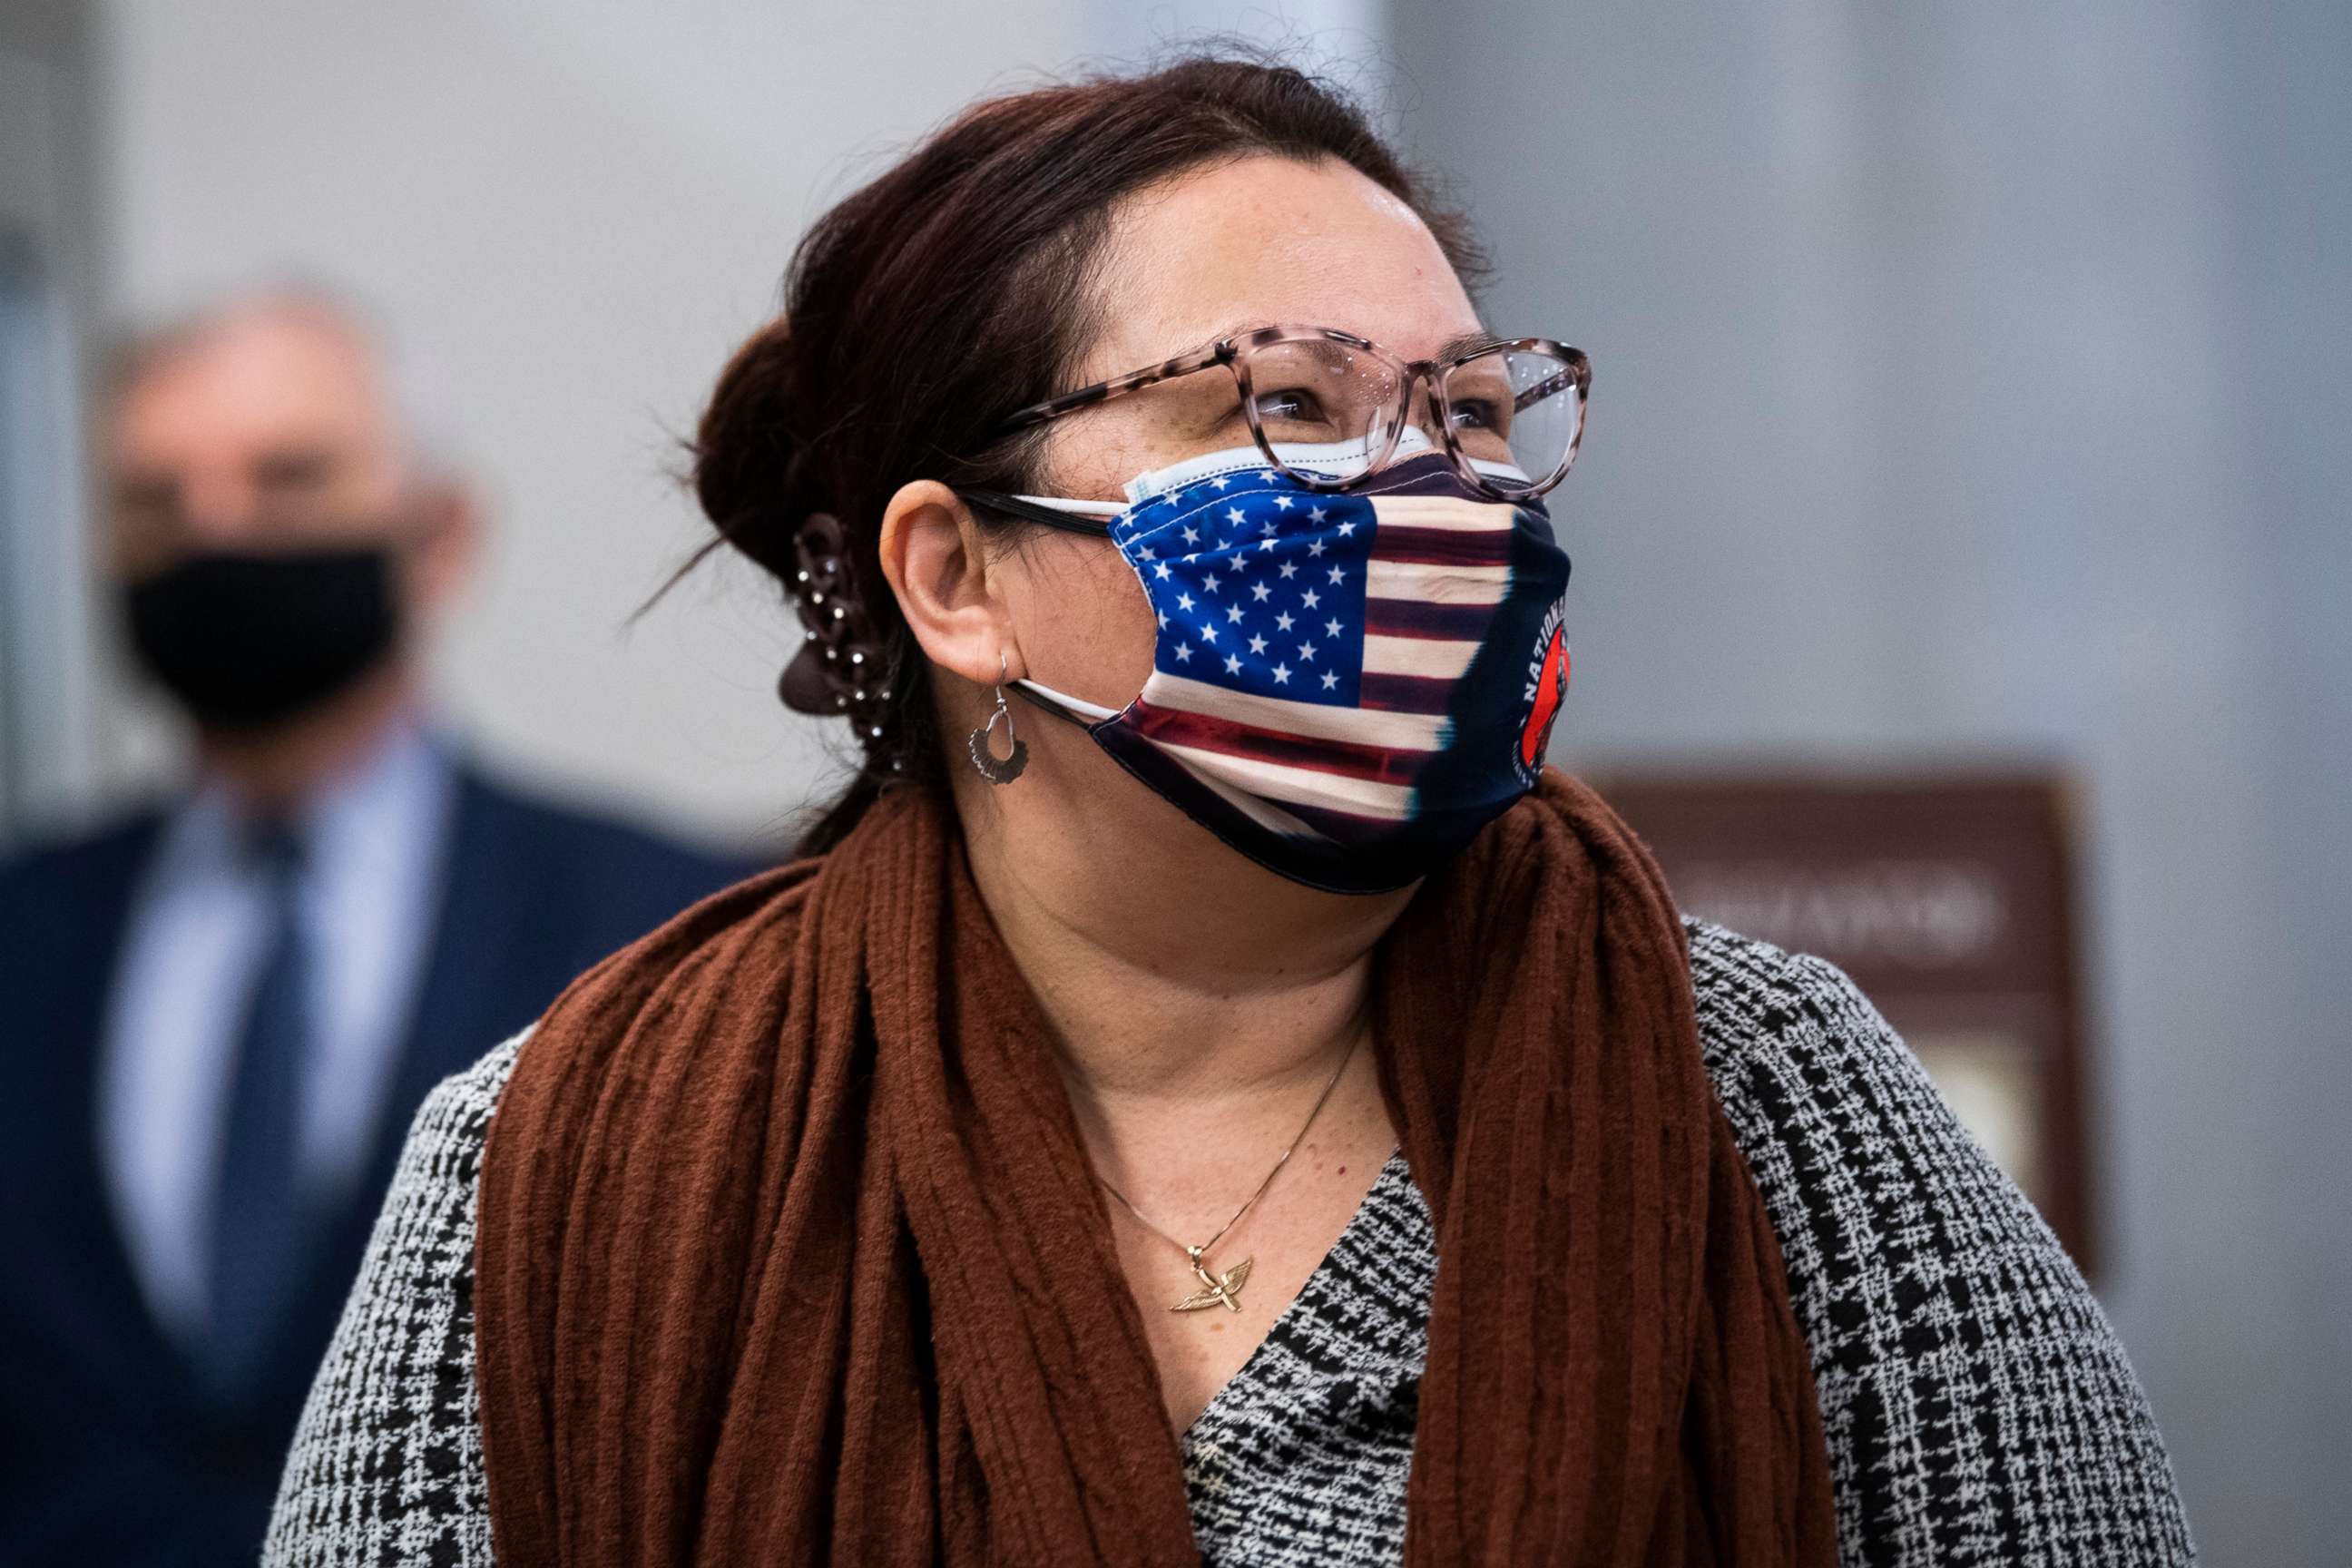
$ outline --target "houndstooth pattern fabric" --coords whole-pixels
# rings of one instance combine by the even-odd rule
[[[1808,1341],[1831,1457],[1842,1562],[1852,1566],[2175,1564],[2194,1559],[2154,1419],[2119,1344],[2080,1275],[2038,1215],[1954,1120],[1914,1056],[1838,968],[1686,918],[1704,1060],[1780,1237],[1796,1315]],[[520,1039],[441,1086],[421,1111],[361,1276],[297,1434],[264,1558],[274,1568],[473,1568],[492,1560],[471,1345],[472,1244],[480,1144]],[[1435,1251],[1430,1216],[1401,1154],[1391,1158],[1338,1242],[1252,1356],[1186,1434],[1184,1465],[1197,1540],[1217,1568],[1349,1568],[1398,1563]]]
[[[1436,1253],[1432,1218],[1402,1152],[1391,1156],[1337,1242],[1237,1374],[1217,1392],[1186,1434],[1182,1450],[1194,1531],[1205,1561],[1220,1564],[1374,1564],[1398,1562]]]
[[[479,1166],[489,1120],[528,1030],[437,1087],[417,1111],[355,1284],[297,1427],[263,1555],[265,1563],[362,1565],[398,1568],[486,1568],[493,1560],[473,1343],[473,1259]]]

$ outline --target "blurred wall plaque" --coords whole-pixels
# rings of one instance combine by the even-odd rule
[[[1594,772],[1586,777],[1654,848],[1684,910],[1794,952],[1820,954],[1845,970],[1902,1035],[1970,1131],[2028,1194],[2087,1274],[2094,1259],[2082,1103],[2082,1034],[2074,957],[2071,840],[2063,784],[2051,774],[1892,780],[1818,774],[1693,775]]]

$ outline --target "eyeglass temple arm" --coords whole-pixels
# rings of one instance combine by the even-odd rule
[[[1105,521],[1090,519],[1034,502],[1008,493],[979,489],[959,489],[957,492],[969,501],[1035,524],[1094,539],[1109,537],[1109,528]]]
[[[1000,437],[1121,395],[1229,361],[1234,353],[1231,340],[1222,340],[1201,350],[1032,405],[1006,416],[991,431],[991,439]]]

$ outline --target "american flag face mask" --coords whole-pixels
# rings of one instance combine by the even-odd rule
[[[1498,501],[1475,491],[1438,451],[1407,456],[1339,492],[1309,489],[1249,447],[1197,458],[1129,484],[1129,506],[1017,497],[1023,516],[1111,539],[1134,571],[1158,618],[1154,669],[1128,707],[1110,710],[1025,679],[1013,684],[1034,703],[1084,726],[1130,773],[1236,850],[1288,879],[1332,891],[1371,892],[1401,888],[1442,864],[1536,784],[1570,673],[1561,614],[1570,567],[1540,500]]]

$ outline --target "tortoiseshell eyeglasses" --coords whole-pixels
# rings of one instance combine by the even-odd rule
[[[1400,458],[1442,447],[1466,481],[1499,499],[1526,500],[1554,489],[1572,465],[1582,434],[1591,369],[1582,352],[1549,339],[1472,337],[1447,344],[1437,358],[1410,362],[1349,332],[1316,327],[1270,326],[1223,338],[1192,353],[1023,408],[999,423],[992,435],[1005,436],[1157,384],[1221,366],[1232,374],[1239,393],[1238,415],[1268,462],[1312,489],[1338,489]],[[1412,424],[1415,386],[1426,383],[1433,433]]]

